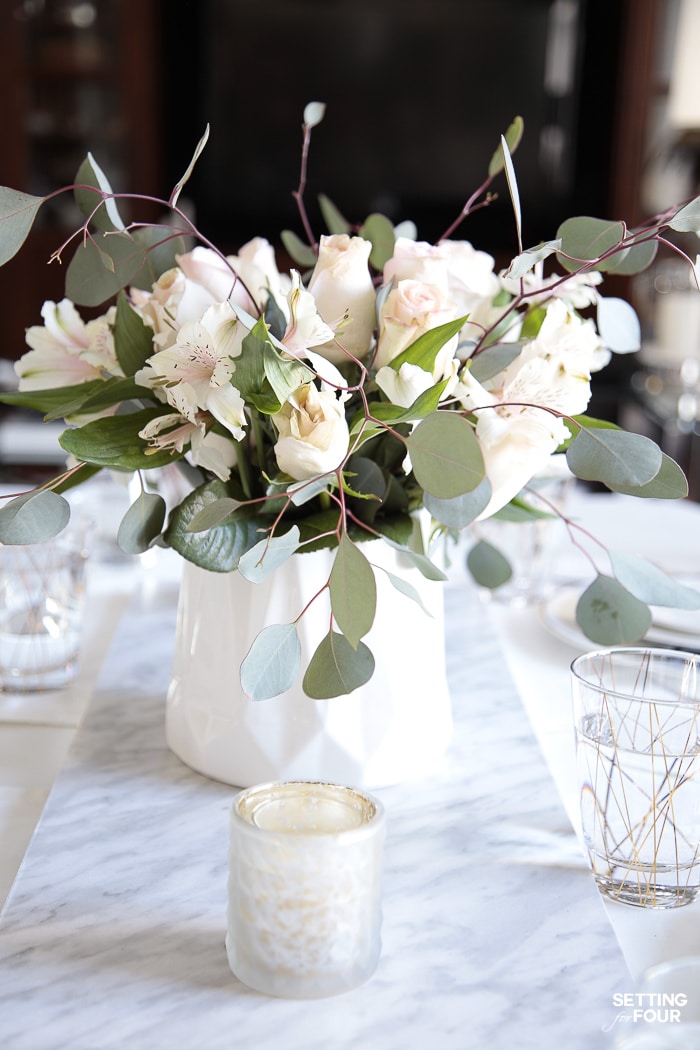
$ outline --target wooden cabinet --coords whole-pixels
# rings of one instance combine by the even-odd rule
[[[3,47],[0,68],[0,126],[3,130],[0,151],[0,183],[41,196],[72,183],[80,163],[90,149],[116,190],[158,194],[161,189],[161,147],[158,97],[160,72],[157,0],[0,0],[0,38]],[[64,266],[47,260],[81,221],[69,194],[43,204],[29,241],[17,257],[0,270],[0,357],[16,359],[24,352],[24,329],[40,320],[40,308],[45,299],[60,299],[63,294]]]

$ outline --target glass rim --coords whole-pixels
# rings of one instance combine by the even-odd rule
[[[239,830],[271,840],[275,838],[284,839],[323,841],[331,839],[343,844],[357,841],[365,837],[375,836],[385,821],[384,805],[373,795],[363,789],[330,781],[295,778],[288,780],[276,780],[253,785],[240,791],[234,796],[231,806],[231,820]],[[353,797],[361,802],[361,807],[366,815],[358,825],[337,830],[288,830],[264,827],[247,818],[241,811],[242,805],[256,796],[277,792],[282,795],[287,788],[291,792],[295,788],[315,788],[321,792],[325,789],[330,796],[342,796]]]
[[[575,657],[570,664],[570,674],[584,686],[641,704],[656,704],[677,707],[697,708],[700,704],[700,696],[696,699],[681,696],[671,699],[641,696],[624,689],[613,686],[604,686],[600,680],[596,681],[583,675],[577,666],[587,661],[593,662],[596,658],[612,658],[616,655],[629,655],[658,657],[662,660],[697,664],[700,671],[700,654],[689,652],[680,648],[675,649],[651,646],[614,646],[582,653]]]

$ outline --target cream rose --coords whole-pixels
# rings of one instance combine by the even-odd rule
[[[387,297],[381,311],[380,330],[375,365],[379,369],[388,364],[420,336],[429,330],[454,319],[457,315],[452,304],[438,286],[410,279],[400,281]],[[457,341],[456,335],[440,350],[434,371],[435,377],[441,377],[456,351]]]
[[[318,311],[322,318],[335,332],[336,340],[318,345],[314,348],[336,364],[346,363],[349,354],[362,360],[370,349],[375,323],[375,308],[376,298],[368,263],[372,243],[361,238],[341,234],[321,237],[318,259],[307,289],[314,297]]]
[[[319,390],[312,384],[307,384],[298,389],[272,418],[279,435],[274,451],[279,468],[295,480],[302,481],[330,472],[338,467],[347,453],[349,441],[349,432],[342,401],[331,390]]]

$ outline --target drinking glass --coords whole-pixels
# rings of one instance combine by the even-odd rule
[[[583,834],[595,880],[601,893],[607,898],[630,905],[651,908],[672,908],[693,902],[700,888],[700,703],[697,655],[671,650],[620,647],[584,654],[572,662],[572,675],[578,770]]]

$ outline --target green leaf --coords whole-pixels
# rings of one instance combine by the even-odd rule
[[[347,234],[351,233],[352,227],[335,205],[325,194],[319,194],[318,200],[322,216],[327,228],[331,234]]]
[[[404,422],[413,422],[419,420],[436,411],[440,403],[440,399],[446,387],[449,380],[443,380],[419,394],[413,403],[406,409],[389,402],[380,402],[372,404],[368,407],[375,419],[395,425]],[[372,428],[372,422],[363,427],[363,436],[366,441],[377,435]],[[366,417],[362,412],[359,417],[361,426]],[[383,429],[377,432],[382,433]]]
[[[131,232],[132,239],[142,250],[142,262],[134,276],[130,279],[129,284],[139,289],[150,291],[154,283],[167,271],[175,267],[178,255],[183,254],[186,248],[185,241],[181,236],[175,237],[168,226],[157,225],[138,228]]]
[[[167,450],[159,450],[150,455],[147,451],[148,446],[138,433],[156,416],[172,411],[168,406],[156,409],[146,409],[122,415],[116,415],[94,420],[78,428],[64,431],[59,440],[61,447],[81,461],[99,466],[125,470],[149,469],[167,465],[180,458],[180,454]]]
[[[131,505],[121,521],[117,535],[117,541],[121,549],[129,554],[140,554],[149,549],[152,543],[160,534],[165,519],[166,507],[165,502],[161,496],[156,493],[142,491],[136,500]]]
[[[467,566],[478,585],[489,589],[496,589],[512,578],[512,568],[508,560],[496,547],[482,540],[476,543],[470,550],[467,557]]]
[[[535,265],[561,249],[561,240],[557,239],[542,243],[523,252],[513,259],[504,274],[505,278],[519,279],[527,275]]]
[[[691,232],[700,234],[700,197],[696,197],[695,199],[677,211],[668,224],[671,228],[680,232]]]
[[[359,231],[359,236],[371,242],[372,246],[369,259],[370,263],[376,270],[381,271],[394,252],[395,240],[394,227],[388,218],[378,213],[372,213],[365,221]]]
[[[385,574],[394,588],[399,592],[412,600],[421,607],[424,613],[432,618],[432,614],[426,607],[418,590],[403,577],[398,576],[392,573],[388,570],[384,569]]]
[[[583,263],[595,261],[622,242],[625,233],[623,224],[619,222],[611,222],[591,217],[576,217],[563,221],[557,232],[557,238],[561,240],[561,251],[558,255],[558,261],[569,272],[576,272]],[[602,264],[598,269],[603,269]]]
[[[580,597],[576,609],[576,620],[586,636],[597,644],[608,645],[622,645],[635,643],[644,637],[651,624],[652,618],[647,605],[640,601],[616,580],[600,573]]]
[[[301,658],[301,648],[296,623],[281,625],[271,625],[262,630],[253,643],[240,668],[240,679],[243,690],[253,700],[265,700],[276,696],[284,692],[292,686],[297,676]]]
[[[133,378],[111,377],[105,380],[98,380],[94,389],[86,391],[83,397],[76,396],[73,404],[65,404],[58,410],[48,411],[45,417],[47,421],[62,417],[72,417],[101,412],[115,405],[119,405],[131,401],[138,401],[142,400],[153,401],[153,392],[148,388],[140,387]],[[92,387],[92,383],[86,384],[82,387]]]
[[[661,468],[651,481],[641,485],[617,485],[615,491],[625,494],[643,498],[674,499],[685,498],[688,494],[688,482],[680,466],[670,457],[663,452]]]
[[[114,296],[121,289],[127,286],[142,266],[147,250],[126,232],[114,233],[97,233],[83,245],[78,247],[67,269],[66,276],[66,295],[78,305],[87,306],[98,306]]]
[[[167,529],[164,535],[165,542],[184,558],[205,569],[218,572],[229,572],[237,569],[240,557],[259,541],[261,530],[270,524],[243,507],[226,523],[212,528],[205,533],[194,533],[189,531],[189,524],[209,505],[228,496],[226,485],[217,479],[194,490],[171,513]]]
[[[579,431],[567,450],[567,462],[572,472],[581,479],[601,482],[614,491],[618,491],[623,487],[644,485],[657,476],[662,463],[662,453],[656,444],[648,438],[620,430],[584,429]]]
[[[312,248],[301,240],[296,233],[290,230],[283,230],[280,235],[282,243],[292,260],[304,268],[312,267],[316,265],[317,258],[316,254]]]
[[[519,193],[516,176],[510,153],[505,136],[501,136],[501,141],[503,156],[503,160],[507,183],[512,203],[516,226],[517,240],[520,251],[522,251],[522,213]]]
[[[83,216],[90,219],[96,228],[103,231],[123,230],[125,225],[120,216],[116,202],[112,196],[113,190],[106,176],[90,152],[81,164],[75,177],[74,197]]]
[[[627,248],[617,253],[610,259],[606,261],[605,269],[607,273],[619,275],[636,275],[645,269],[652,263],[658,252],[658,241],[652,239],[631,245]],[[641,235],[648,236],[647,231],[641,231]]]
[[[700,592],[677,581],[643,558],[622,552],[610,552],[611,561],[616,579],[639,600],[649,605],[667,606],[679,609],[700,610]]]
[[[522,138],[524,127],[523,119],[519,116],[516,116],[507,130],[504,137],[509,151],[511,155],[515,152]],[[488,175],[493,178],[503,170],[505,165],[503,146],[502,141],[490,159],[488,171]]]
[[[211,125],[207,124],[205,130],[196,147],[193,155],[185,172],[176,184],[172,192],[169,203],[172,207],[176,206],[181,192],[184,186],[189,180],[199,157],[204,149],[208,140]]]
[[[451,529],[460,530],[474,521],[488,505],[492,492],[492,488],[488,478],[484,477],[474,490],[449,500],[439,499],[427,493],[424,494],[424,505],[431,515],[439,522]]]
[[[325,103],[315,101],[311,101],[305,106],[303,118],[304,124],[307,128],[312,128],[318,125],[323,119],[325,115],[326,107]]]
[[[289,559],[299,549],[300,531],[295,524],[289,531],[280,536],[271,536],[263,539],[239,558],[238,570],[246,579],[253,583],[261,582]]]
[[[471,374],[478,382],[483,383],[492,378],[503,370],[518,357],[522,350],[522,343],[517,342],[513,343],[497,343],[487,347],[468,360]]]
[[[415,478],[426,493],[441,499],[451,499],[474,490],[484,477],[484,466],[479,444],[469,423],[455,412],[436,412],[421,421],[406,440]]]
[[[8,187],[0,187],[0,265],[6,264],[17,253],[28,236],[39,208],[44,202],[45,198],[34,196],[14,190]]]
[[[314,377],[314,373],[300,361],[290,357],[285,359],[268,341],[264,343],[263,356],[264,373],[280,405],[284,404],[292,393],[302,386],[311,382]]]
[[[13,391],[0,391],[0,403],[25,407],[39,411],[47,414],[47,419],[59,418],[71,414],[79,408],[85,400],[104,385],[104,381],[99,379],[64,387],[51,388],[43,390]]]
[[[240,502],[228,496],[224,496],[209,503],[192,517],[187,527],[187,531],[191,533],[204,532],[222,523],[241,506]]]
[[[15,498],[0,508],[0,543],[11,545],[31,544],[48,540],[59,534],[68,523],[70,516],[70,507],[67,501],[61,496],[49,489],[31,492]]]
[[[619,298],[601,297],[598,302],[597,313],[597,323],[599,332],[607,348],[619,354],[624,354],[637,351],[641,346],[641,332],[639,320],[635,311],[629,303]]]
[[[409,560],[413,566],[417,568],[424,577],[429,580],[438,582],[447,580],[447,576],[424,554],[411,548],[411,547],[404,543],[393,541],[384,530],[382,533],[385,537],[386,542],[400,552],[402,556]]]
[[[123,371],[126,376],[132,376],[143,367],[147,359],[154,354],[153,338],[154,332],[152,328],[144,323],[141,318],[130,305],[124,293],[120,292],[117,298],[117,307],[114,331],[114,337],[116,356]]]
[[[369,631],[373,623],[376,610],[376,583],[372,566],[356,544],[343,534],[338,547],[330,577],[330,595],[332,612],[336,622],[353,649],[357,649],[361,638]]]
[[[465,316],[430,329],[424,333],[393,359],[389,366],[398,371],[403,363],[408,363],[418,366],[427,372],[432,373],[438,353],[446,343],[462,329],[468,317]]]
[[[303,679],[303,690],[309,698],[321,700],[347,694],[367,683],[374,673],[375,665],[374,656],[367,646],[360,642],[356,650],[342,634],[332,631],[322,641],[312,657]]]

